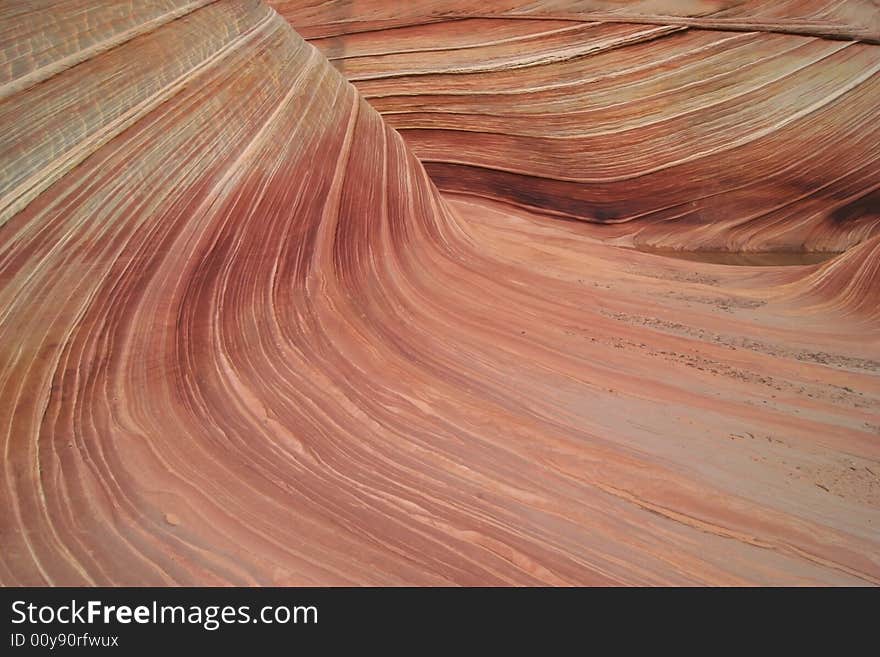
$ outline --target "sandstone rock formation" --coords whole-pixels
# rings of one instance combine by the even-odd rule
[[[50,9],[13,1],[0,6],[0,489],[0,581],[4,584],[552,584],[877,584],[880,580],[880,322],[878,311],[877,24],[870,2],[731,2],[555,3],[498,7],[518,19],[470,17],[466,4],[415,3],[400,15],[386,1],[264,5],[255,1],[104,3],[72,0]],[[620,248],[632,244],[683,247],[844,249],[847,253],[821,264],[785,267],[721,266]]]
[[[880,198],[877,191],[880,135],[880,47],[880,10],[871,2],[689,2],[439,2],[389,3],[381,0],[369,3],[272,3],[357,86],[364,96],[405,139],[440,189],[467,192],[590,222],[634,224],[627,231],[637,243],[673,249],[840,251],[880,231]]]

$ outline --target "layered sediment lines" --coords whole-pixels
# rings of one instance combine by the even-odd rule
[[[0,83],[11,92],[0,100],[0,443],[0,582],[7,585],[182,584],[880,584],[880,335],[876,307],[876,238],[827,263],[805,267],[735,268],[675,260],[609,245],[604,226],[552,220],[477,188],[466,195],[437,191],[444,162],[420,163],[412,129],[400,136],[327,59],[271,10],[257,2],[132,4],[106,16],[66,2],[63,29],[44,12],[11,2],[0,15]],[[863,131],[852,147],[874,149],[863,114],[871,78],[847,93],[851,126],[841,118],[830,126]],[[874,225],[859,212],[841,221],[836,234],[862,240]],[[836,171],[856,196],[871,161]],[[828,88],[859,77],[845,58]],[[15,24],[26,20],[36,28],[29,42],[13,37]],[[870,56],[855,42],[843,50],[870,69]],[[469,154],[485,158],[492,142],[482,133]],[[623,22],[599,40],[646,28]],[[838,158],[824,156],[826,176],[847,154],[842,140]],[[807,50],[825,48],[825,41],[799,36]],[[645,162],[661,146],[645,142]]]
[[[746,30],[771,31],[880,42],[880,21],[874,0],[790,0],[786,2],[762,0],[550,0],[539,2],[524,0],[495,0],[477,5],[467,0],[414,0],[403,6],[395,6],[385,0],[359,0],[355,3],[344,0],[301,2],[297,0],[269,0],[280,13],[297,24],[305,36],[335,34],[397,24],[424,23],[479,16],[525,19],[557,18],[574,21],[592,20],[618,22],[676,24],[721,30],[741,31]]]
[[[403,137],[441,190],[465,192],[555,214],[604,224],[628,222],[634,243],[672,249],[841,251],[880,231],[880,101],[880,11],[870,2],[590,2],[500,3],[415,2],[403,10],[391,3],[367,3],[352,15],[348,3],[272,3],[340,69]]]
[[[874,323],[880,321],[880,235],[851,249],[809,275],[802,277],[797,277],[791,286],[794,290],[794,295],[803,302],[816,301],[814,311],[842,313]]]

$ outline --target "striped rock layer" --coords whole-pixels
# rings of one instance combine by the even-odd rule
[[[880,7],[868,0],[771,2],[661,0],[650,2],[417,2],[405,3],[376,2],[271,3],[337,67],[402,135],[440,189],[507,201],[522,207],[598,223],[631,223],[627,232],[636,243],[670,249],[841,251],[880,231]]]
[[[690,8],[665,22],[671,2],[640,3],[638,17],[488,21],[455,32],[452,20],[430,20],[445,54],[426,57],[421,29],[404,15],[397,54],[366,52],[392,41],[367,26],[387,19],[387,3],[316,3],[300,37],[283,17],[255,1],[102,3],[68,0],[43,10],[26,1],[0,6],[0,578],[5,585],[330,584],[517,585],[614,584],[880,584],[880,345],[876,220],[868,190],[877,185],[874,27],[858,20],[866,3],[767,3],[737,3],[705,19],[716,3],[675,3]],[[823,264],[788,267],[726,267],[619,248],[642,236],[673,245],[677,235],[705,235],[705,244],[855,246]],[[547,212],[590,218],[603,207],[617,227],[552,219]],[[333,42],[362,50],[363,60],[326,59]],[[687,190],[711,184],[716,219]],[[577,9],[622,14],[611,2]],[[762,29],[732,29],[759,16]],[[325,18],[329,6],[354,12]]]

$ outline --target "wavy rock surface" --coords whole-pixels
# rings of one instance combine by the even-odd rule
[[[840,251],[880,231],[880,46],[880,10],[871,2],[603,2],[493,3],[415,2],[402,9],[396,3],[272,3],[325,54],[403,136],[440,189],[473,194],[555,214],[600,223],[631,223],[628,232],[635,243],[672,249]]]
[[[483,166],[469,162],[476,195],[441,194],[434,183],[451,163],[418,161],[425,149],[408,129],[403,140],[324,57],[259,2],[117,4],[113,12],[63,2],[64,15],[7,2],[0,15],[2,223],[0,227],[0,545],[0,583],[11,584],[875,584],[880,582],[880,328],[877,315],[877,238],[826,264],[804,267],[735,268],[677,260],[610,246],[605,226],[552,220],[482,192]],[[864,140],[838,141],[838,158],[822,155],[826,180],[833,165],[847,169],[848,198],[864,189],[844,147],[870,149],[872,78],[840,96],[853,105],[825,126],[863,131]],[[835,76],[815,73],[835,94],[874,65],[869,45],[853,44]],[[860,214],[841,223],[843,242],[869,235],[874,224]],[[564,117],[565,95],[554,87],[534,101]],[[628,24],[598,27],[600,42],[646,28]],[[757,35],[696,33],[710,50],[715,38],[742,39],[745,50]],[[810,39],[802,44],[814,56],[849,42]],[[641,121],[624,98],[614,125]],[[379,20],[383,4],[354,4],[359,16]],[[491,157],[490,141],[482,134],[467,157]],[[843,24],[844,4],[828,3],[840,20],[822,22],[824,32]],[[659,139],[643,145],[643,159],[664,154]],[[585,112],[613,106],[611,87]],[[14,35],[25,19],[35,32],[26,41]],[[525,172],[538,177],[553,167],[536,161]],[[505,40],[520,28],[504,23]],[[568,45],[595,42],[583,34]]]

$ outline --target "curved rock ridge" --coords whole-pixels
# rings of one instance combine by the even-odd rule
[[[853,39],[878,34],[879,9],[871,2],[556,2],[532,4],[430,2],[408,3],[404,11],[387,2],[359,3],[357,15],[346,14],[347,3],[322,3],[313,7],[277,1],[274,5],[319,48],[404,137],[440,189],[483,196],[558,215],[600,223],[628,223],[636,243],[662,248],[743,251],[842,251],[880,231],[880,203],[877,199],[880,159],[880,48],[873,37],[862,41],[815,38],[830,33]],[[814,33],[776,27],[824,25]],[[647,12],[657,15],[648,22],[634,22]],[[723,31],[715,23],[729,21]]]
[[[880,319],[880,236],[877,236],[849,250],[843,255],[820,267],[812,274],[796,281],[792,286],[796,291],[796,297],[802,297],[802,302],[808,303],[812,300],[819,300],[814,311],[842,313],[866,320],[876,325]]]
[[[40,30],[25,46],[4,27],[0,52],[27,52],[18,78],[41,68],[47,76],[0,99],[3,223],[0,227],[0,583],[7,585],[337,584],[504,585],[629,584],[880,584],[880,321],[876,316],[876,238],[821,266],[781,268],[729,267],[676,260],[609,245],[604,225],[560,221],[478,195],[441,193],[410,148],[344,77],[282,18],[256,1],[223,0],[202,6],[181,0],[150,13],[134,2],[102,22],[71,1],[64,29],[43,13],[18,15]],[[88,50],[76,66],[57,62]],[[827,303],[856,310],[851,320]]]

